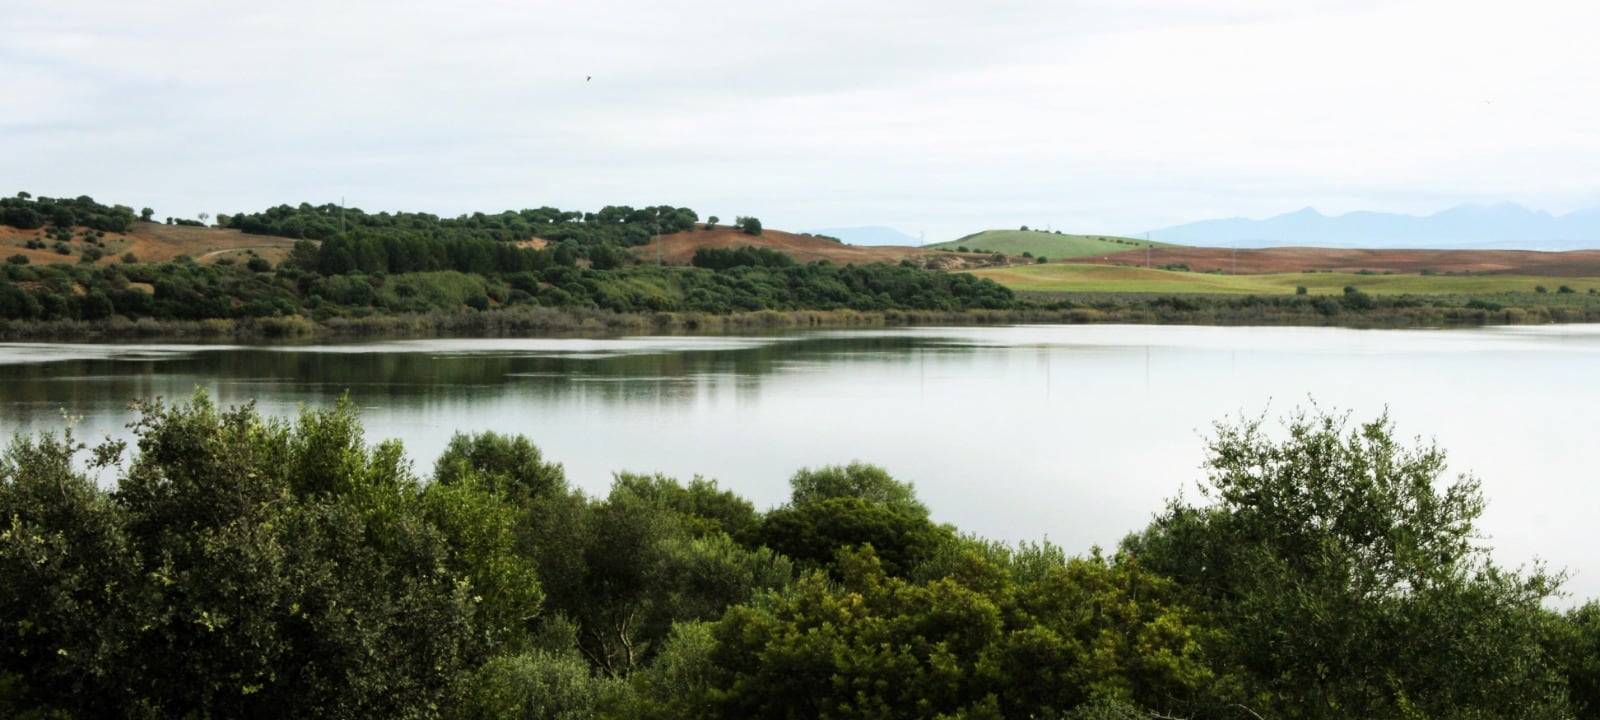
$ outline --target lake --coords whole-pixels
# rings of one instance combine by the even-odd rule
[[[1479,526],[1503,563],[1517,565],[1536,557],[1573,571],[1567,603],[1600,595],[1600,483],[1595,483],[1600,450],[1590,411],[1600,407],[1600,325],[1422,331],[1154,326],[1014,326],[811,332],[733,337],[435,340],[304,346],[0,344],[0,430],[6,435],[58,429],[73,415],[81,437],[127,436],[128,400],[156,395],[183,399],[202,387],[223,405],[255,400],[264,413],[292,417],[301,406],[327,406],[346,392],[360,408],[370,442],[398,437],[423,476],[455,430],[525,434],[590,494],[604,494],[614,471],[659,472],[684,479],[701,474],[767,508],[784,501],[789,477],[798,468],[863,460],[914,484],[936,519],[994,539],[1049,539],[1076,553],[1115,545],[1124,534],[1144,526],[1171,495],[1193,492],[1212,422],[1265,413],[1273,419],[1310,402],[1366,420],[1388,410],[1402,436],[1433,438],[1448,452],[1452,471],[1479,476],[1489,505]]]

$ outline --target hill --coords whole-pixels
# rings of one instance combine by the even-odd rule
[[[965,248],[973,252],[1000,253],[1017,256],[1027,253],[1032,256],[1054,259],[1064,259],[1123,252],[1133,248],[1143,248],[1147,246],[1166,247],[1168,243],[1148,243],[1140,239],[1112,236],[1073,235],[1033,230],[987,230],[955,240],[926,246],[931,249],[954,250]]]
[[[781,252],[801,263],[827,261],[837,265],[867,264],[877,262],[895,264],[909,259],[917,265],[934,269],[963,269],[995,265],[994,261],[986,254],[953,252],[932,247],[874,246],[849,245],[813,235],[791,233],[768,229],[758,236],[749,235],[735,228],[720,226],[708,230],[700,229],[659,236],[659,255],[662,262],[671,265],[687,265],[698,249],[703,248],[731,249],[748,246],[763,247]],[[629,248],[635,257],[646,264],[658,258],[658,246],[653,243]],[[1023,262],[1020,258],[1008,258],[1006,263]]]
[[[807,231],[811,234],[837,238],[848,244],[866,246],[892,246],[917,247],[923,244],[918,238],[886,226],[861,226],[823,229]]]
[[[1600,248],[1600,209],[1590,209],[1559,216],[1509,203],[1490,205],[1464,205],[1426,216],[1373,212],[1354,212],[1332,217],[1309,208],[1265,219],[1234,218],[1199,221],[1151,231],[1152,237],[1179,244],[1245,248],[1288,247],[1448,249],[1515,249],[1552,251]]]
[[[238,230],[210,227],[170,225],[135,220],[124,233],[107,232],[92,245],[83,239],[84,228],[73,228],[74,241],[66,244],[69,253],[58,252],[55,241],[49,239],[45,229],[22,229],[0,224],[0,257],[25,256],[34,264],[81,262],[84,250],[94,247],[100,254],[99,263],[113,263],[130,253],[140,262],[166,262],[185,255],[202,263],[212,263],[226,258],[239,259],[253,254],[264,257],[275,265],[285,257],[294,243],[294,239],[273,236],[245,234]]]
[[[297,239],[268,235],[250,234],[229,228],[172,225],[135,221],[125,233],[107,233],[93,244],[81,238],[83,228],[76,228],[67,253],[59,253],[44,229],[21,229],[0,224],[0,257],[25,256],[31,264],[81,263],[84,250],[95,248],[100,256],[94,263],[117,263],[130,252],[138,262],[168,262],[184,255],[206,265],[230,258],[238,262],[257,254],[275,265],[287,256]],[[752,245],[777,250],[802,263],[824,260],[841,266],[879,262],[896,264],[910,258],[916,265],[932,269],[955,270],[994,266],[996,262],[988,254],[948,252],[916,247],[847,245],[827,238],[768,229],[759,236],[751,236],[733,227],[719,226],[709,230],[699,229],[660,236],[662,261],[671,265],[687,265],[698,248],[735,248]],[[657,245],[651,242],[628,249],[641,263],[651,263],[657,259]],[[524,247],[540,248],[548,244],[543,238],[534,238],[515,243]],[[1010,257],[1004,264],[1023,261]]]

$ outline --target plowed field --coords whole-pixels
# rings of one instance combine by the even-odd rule
[[[1233,250],[1228,248],[1168,247],[1152,249],[1148,254],[1142,250],[1073,259],[1080,263],[1158,267],[1181,264],[1196,272],[1219,270],[1227,274],[1271,274],[1316,271],[1355,273],[1363,271],[1414,274],[1427,270],[1440,274],[1476,274],[1485,273],[1561,277],[1600,277],[1600,250],[1549,252],[1509,250],[1434,250],[1283,248]]]

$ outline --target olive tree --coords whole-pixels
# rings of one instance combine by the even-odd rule
[[[1178,580],[1226,632],[1227,661],[1243,666],[1255,680],[1261,698],[1279,714],[1304,717],[1499,715],[1536,716],[1561,710],[1551,663],[1539,646],[1540,628],[1547,618],[1539,602],[1555,591],[1561,579],[1536,568],[1524,574],[1495,566],[1474,527],[1485,505],[1478,480],[1470,476],[1446,477],[1445,454],[1432,444],[1398,442],[1387,415],[1352,427],[1347,415],[1299,411],[1289,416],[1279,437],[1260,419],[1218,424],[1209,445],[1199,504],[1176,498],[1148,529],[1124,540],[1124,550],[1146,567]]]

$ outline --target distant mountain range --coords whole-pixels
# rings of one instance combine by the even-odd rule
[[[921,244],[918,238],[885,226],[863,226],[812,230],[805,231],[810,234],[827,236],[837,238],[847,244],[862,246],[906,246],[915,247]]]
[[[1426,216],[1373,212],[1354,212],[1330,217],[1310,208],[1262,220],[1239,218],[1200,221],[1149,231],[1150,240],[1187,245],[1253,248],[1300,246],[1342,248],[1487,249],[1567,250],[1600,248],[1600,207],[1557,216],[1511,203],[1491,205],[1464,205]]]

